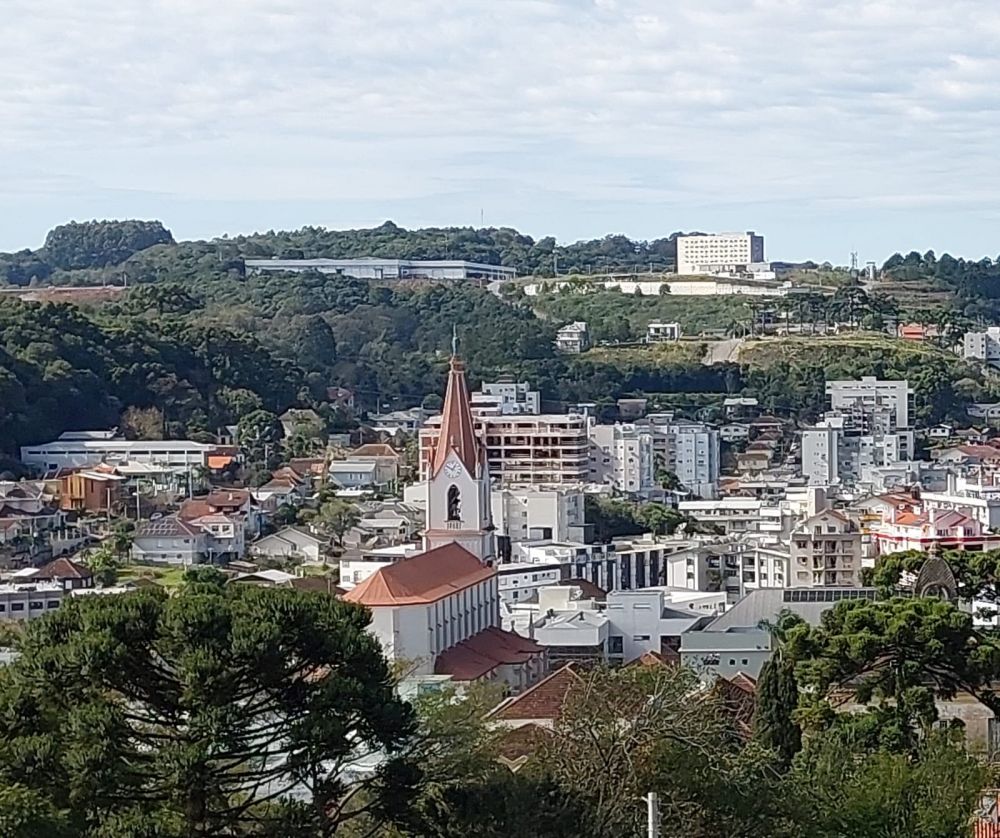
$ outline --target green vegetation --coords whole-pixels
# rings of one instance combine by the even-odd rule
[[[118,583],[122,584],[142,579],[150,580],[167,590],[178,588],[183,584],[186,568],[180,566],[170,567],[155,565],[146,565],[130,563],[121,567],[118,572]]]

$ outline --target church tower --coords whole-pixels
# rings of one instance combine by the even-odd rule
[[[476,434],[463,361],[452,355],[439,435],[431,457],[428,479],[426,527],[424,534],[424,549],[428,550],[456,542],[486,563],[495,559],[495,542],[492,523],[490,482],[485,446]]]

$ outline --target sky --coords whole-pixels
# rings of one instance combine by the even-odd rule
[[[648,240],[679,230],[755,230],[764,235],[767,258],[781,260],[880,261],[895,251],[935,249],[973,258],[1000,255],[1000,84],[1000,5],[986,0],[671,0],[29,0],[0,0],[5,43],[0,51],[0,251],[40,246],[48,229],[73,218],[157,218],[182,239],[315,225],[337,228],[376,226],[388,218],[405,227],[440,225],[507,226],[565,242],[615,233]]]

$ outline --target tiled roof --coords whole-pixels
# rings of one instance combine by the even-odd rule
[[[344,599],[371,607],[422,604],[430,603],[474,585],[495,575],[495,570],[482,564],[477,557],[456,543],[451,543],[400,561],[381,569],[363,581],[345,595]]]
[[[457,681],[471,681],[484,677],[500,666],[524,663],[534,657],[544,654],[544,648],[534,641],[492,626],[480,632],[441,653],[435,662],[435,674],[450,675]]]
[[[372,443],[362,445],[348,454],[352,457],[364,456],[368,457],[382,457],[397,458],[400,456],[391,445],[379,443]]]
[[[553,734],[551,730],[541,725],[529,723],[504,731],[497,741],[498,760],[512,770],[516,771],[524,761],[550,740]]]
[[[249,499],[249,491],[245,489],[213,489],[204,499],[207,503],[214,507],[221,509],[237,509],[247,503]]]
[[[176,515],[182,520],[187,521],[192,521],[213,514],[214,510],[213,506],[205,499],[201,498],[189,498],[182,502]]]
[[[490,718],[505,721],[542,720],[553,720],[559,717],[570,689],[580,683],[581,679],[573,663],[569,663],[545,678],[524,692],[506,700],[490,713]]]
[[[39,568],[30,578],[34,581],[53,579],[90,579],[93,575],[89,568],[82,564],[77,563],[65,557],[61,557],[51,561]]]

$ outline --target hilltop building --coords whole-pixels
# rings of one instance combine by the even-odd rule
[[[752,231],[682,236],[677,236],[677,274],[683,275],[709,274],[744,269],[764,263],[764,243],[763,236],[757,235]]]
[[[516,269],[504,266],[455,260],[411,260],[364,257],[355,259],[329,259],[325,258],[307,259],[246,259],[245,266],[247,273],[281,272],[288,273],[317,272],[370,280],[405,280],[412,279],[435,280],[510,280],[516,278]]]

